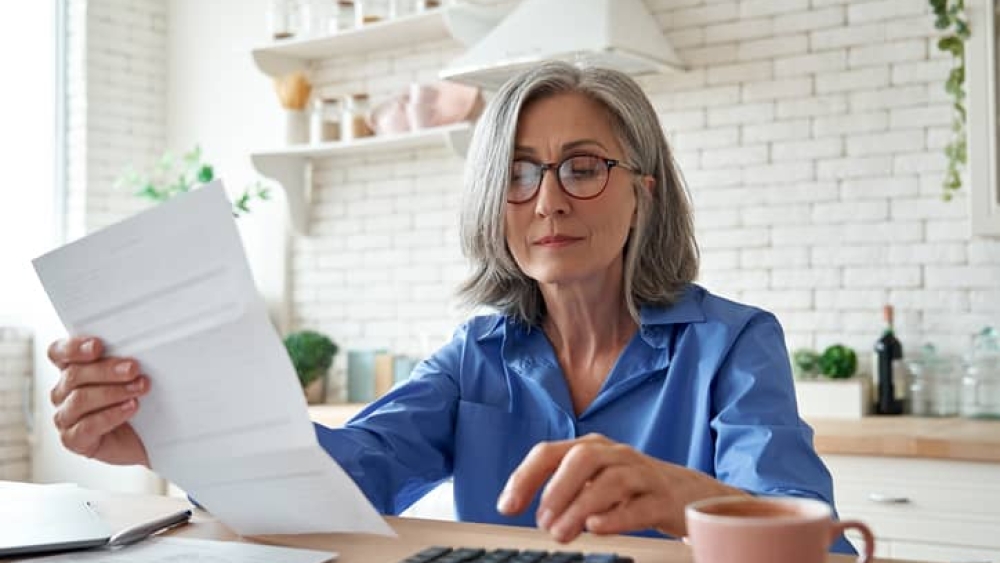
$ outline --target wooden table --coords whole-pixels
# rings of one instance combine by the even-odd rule
[[[399,535],[396,539],[358,534],[315,534],[291,536],[257,536],[253,538],[239,538],[208,514],[197,510],[190,524],[168,532],[169,536],[260,543],[334,551],[340,554],[337,563],[396,563],[424,548],[433,545],[496,548],[503,547],[523,549],[566,550],[589,552],[614,552],[632,557],[638,563],[692,563],[689,547],[678,541],[620,536],[601,537],[586,535],[567,545],[556,544],[543,531],[527,528],[390,517],[386,519]],[[149,520],[187,506],[186,501],[177,498],[147,495],[132,495],[113,493],[97,493],[94,500],[97,510],[115,529]],[[851,563],[855,558],[831,554],[828,563]],[[906,563],[899,560],[877,559],[883,563]]]

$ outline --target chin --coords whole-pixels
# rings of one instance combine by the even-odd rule
[[[567,284],[582,281],[593,275],[593,272],[584,272],[576,270],[571,270],[563,268],[540,268],[528,271],[528,275],[540,284]]]

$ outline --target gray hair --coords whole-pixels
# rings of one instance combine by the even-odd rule
[[[545,316],[545,306],[538,284],[518,267],[505,242],[505,204],[518,118],[524,106],[540,98],[565,93],[580,93],[601,104],[608,111],[627,164],[656,180],[653,191],[645,189],[638,174],[633,181],[637,204],[637,219],[625,245],[623,284],[627,307],[638,324],[641,305],[672,305],[686,286],[697,277],[699,259],[690,201],[659,122],[658,116],[638,83],[619,71],[597,68],[579,68],[563,62],[544,63],[518,75],[504,84],[487,106],[474,131],[466,161],[460,231],[463,251],[474,271],[458,290],[466,305],[491,307],[533,326]]]

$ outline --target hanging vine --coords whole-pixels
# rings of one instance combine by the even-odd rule
[[[947,201],[951,199],[955,191],[962,187],[962,174],[967,162],[967,147],[966,128],[967,114],[965,105],[966,95],[964,86],[965,80],[965,41],[970,37],[970,31],[964,10],[964,0],[929,0],[935,16],[935,28],[946,32],[937,42],[938,49],[951,54],[953,63],[945,85],[946,92],[951,95],[953,108],[952,139],[944,149],[948,164],[943,183],[942,198]]]

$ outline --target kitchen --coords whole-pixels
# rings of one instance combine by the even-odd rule
[[[963,185],[947,203],[942,198],[953,115],[944,83],[954,62],[939,49],[931,6],[918,0],[856,2],[804,0],[762,1],[650,0],[643,2],[685,68],[637,77],[659,112],[692,195],[703,262],[699,282],[717,294],[772,310],[784,325],[789,350],[842,343],[858,351],[862,371],[870,373],[868,354],[883,329],[882,306],[895,306],[895,331],[908,354],[929,341],[942,351],[962,356],[971,349],[975,332],[1000,323],[1000,220],[996,210],[995,157],[975,139],[991,139],[993,119],[969,109],[970,165]],[[86,113],[70,102],[68,119],[78,133],[67,138],[67,158],[76,165],[65,181],[68,194],[67,241],[119,220],[148,204],[112,187],[124,167],[153,163],[162,152],[200,145],[231,189],[259,179],[251,155],[282,149],[286,124],[270,77],[254,63],[253,51],[269,43],[271,2],[97,1],[70,4],[67,14],[70,56],[66,93],[71,100],[86,100]],[[350,152],[314,159],[308,203],[295,216],[292,193],[280,187],[238,222],[257,282],[282,330],[309,326],[328,333],[344,351],[382,349],[419,356],[436,349],[465,315],[451,296],[467,271],[459,247],[457,222],[463,161],[443,136],[421,145]],[[407,90],[411,83],[431,83],[467,51],[467,46],[443,32],[424,41],[319,58],[309,74],[317,93],[366,92],[373,102]],[[48,325],[4,331],[5,362],[19,372],[35,372],[36,418],[48,421],[47,390],[56,377],[37,351],[61,330],[50,321]],[[39,482],[74,478],[100,485],[123,481],[120,475],[71,459],[39,425],[30,470]],[[995,538],[974,537],[948,552],[949,536],[930,530],[922,542],[906,535],[882,554],[931,560],[938,557],[1000,557]],[[971,71],[985,44],[973,21],[967,61],[970,105],[995,91]],[[978,483],[997,472],[995,453],[982,464],[959,458],[970,474],[955,483]],[[331,399],[346,400],[346,352],[334,365]],[[895,459],[870,458],[889,475],[899,474]],[[1000,520],[995,508],[980,517],[995,526]],[[958,475],[929,466],[923,473]],[[983,2],[967,3],[967,11],[982,10]],[[24,351],[34,342],[34,362]]]

